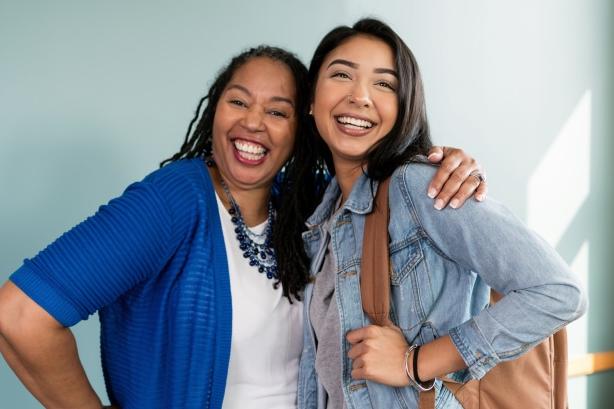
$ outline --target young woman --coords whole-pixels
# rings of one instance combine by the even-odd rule
[[[469,203],[457,211],[435,211],[423,194],[436,169],[424,163],[411,161],[418,155],[426,155],[431,145],[425,109],[424,94],[418,67],[410,50],[391,28],[379,21],[366,18],[352,27],[340,26],[326,35],[316,50],[309,71],[313,86],[312,114],[334,177],[327,189],[323,201],[308,221],[310,228],[304,235],[313,277],[305,292],[305,338],[299,380],[299,408],[417,408],[417,391],[438,377],[453,373],[457,379],[480,378],[501,361],[514,359],[584,312],[586,301],[577,279],[556,252],[526,228],[504,207],[491,199],[480,205]],[[395,327],[370,326],[360,301],[360,270],[365,216],[372,210],[374,192],[379,182],[389,178],[391,277],[391,316]],[[437,408],[459,408],[453,395],[437,382]],[[490,286],[504,295],[503,299],[488,309]],[[417,372],[411,365],[416,356]]]
[[[0,290],[0,351],[30,392],[47,408],[100,408],[101,401],[90,385],[79,360],[74,337],[68,328],[98,311],[101,323],[101,354],[107,390],[112,403],[122,408],[295,408],[298,362],[302,347],[302,303],[297,299],[309,277],[301,235],[306,217],[313,211],[325,182],[326,172],[311,146],[313,138],[306,125],[310,90],[305,66],[289,52],[271,47],[258,47],[236,56],[217,78],[201,101],[180,152],[143,180],[128,187],[126,191],[19,268]],[[433,187],[438,191],[451,173],[454,179],[441,189],[443,203],[454,196],[462,202],[478,186],[479,178],[467,176],[480,169],[463,152],[451,150]],[[484,183],[478,193],[485,194]]]

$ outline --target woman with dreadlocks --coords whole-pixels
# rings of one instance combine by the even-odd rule
[[[92,388],[81,365],[70,327],[98,311],[101,324],[101,355],[107,390],[112,404],[124,408],[293,408],[296,404],[298,361],[302,348],[302,304],[299,296],[308,279],[308,263],[300,236],[304,221],[319,202],[328,175],[323,162],[310,147],[311,130],[308,125],[309,87],[306,68],[295,56],[281,49],[262,46],[237,55],[219,75],[200,103],[181,150],[140,182],[130,185],[124,193],[55,241],[35,257],[25,261],[0,290],[0,350],[15,373],[35,397],[47,408],[101,408],[101,401]],[[438,208],[453,196],[461,203],[477,188],[478,195],[485,195],[485,185],[470,175],[478,166],[460,150],[450,150],[432,186],[440,193]]]

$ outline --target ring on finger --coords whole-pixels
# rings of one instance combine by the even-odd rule
[[[486,181],[485,175],[478,170],[474,170],[476,171],[471,172],[469,176],[471,176],[477,179],[478,183],[482,183]]]

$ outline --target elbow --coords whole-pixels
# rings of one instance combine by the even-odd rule
[[[19,327],[24,324],[21,321],[22,310],[19,304],[19,300],[15,295],[14,285],[8,281],[0,288],[0,337],[8,341],[15,338],[21,332]]]
[[[12,344],[18,343],[22,341],[31,341],[37,339],[46,331],[51,331],[61,327],[59,323],[51,318],[48,314],[14,284],[8,280],[0,288],[0,337]]]
[[[587,290],[581,285],[575,288],[577,289],[576,294],[574,301],[575,308],[574,315],[572,321],[582,316],[587,312],[588,306],[588,297]]]
[[[560,302],[559,317],[563,325],[566,325],[574,321],[582,316],[586,313],[588,306],[588,298],[585,288],[578,282],[576,281],[559,287],[559,291],[558,298]]]
[[[10,330],[11,325],[13,320],[11,318],[11,312],[13,309],[11,305],[11,300],[7,293],[8,290],[6,289],[8,282],[0,288],[0,338],[6,338],[6,335]]]

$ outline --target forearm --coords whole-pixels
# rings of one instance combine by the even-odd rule
[[[34,380],[29,374],[13,349],[4,338],[4,337],[0,335],[0,352],[9,366],[14,372],[29,391],[35,396],[39,396],[40,391]]]
[[[413,360],[415,351],[404,361],[408,345],[403,333],[396,327],[391,327],[370,325],[359,329],[348,332],[346,337],[352,346],[348,352],[348,356],[352,361],[352,370],[351,374],[354,379],[367,379],[384,384],[398,387],[407,386],[410,382],[404,369],[406,364],[412,378],[416,379],[413,370]],[[436,377],[440,378],[450,373],[457,371],[467,366],[449,336],[444,336],[421,346],[418,356],[418,373],[420,381],[428,381]]]
[[[440,378],[451,373],[467,367],[461,356],[452,341],[450,337],[446,335],[435,340],[420,347],[417,365],[419,380],[426,381],[436,378]],[[413,355],[409,357],[409,362],[413,362]]]
[[[100,400],[89,383],[78,357],[75,339],[70,331],[65,328],[59,328],[42,334],[22,333],[19,337],[0,336],[0,351],[9,365],[30,392],[47,408],[94,408],[98,409],[102,406]]]
[[[9,365],[31,393],[47,408],[101,408],[101,402],[91,387],[79,360],[75,340],[70,330],[64,327],[12,283],[8,281],[0,289],[0,351]]]

